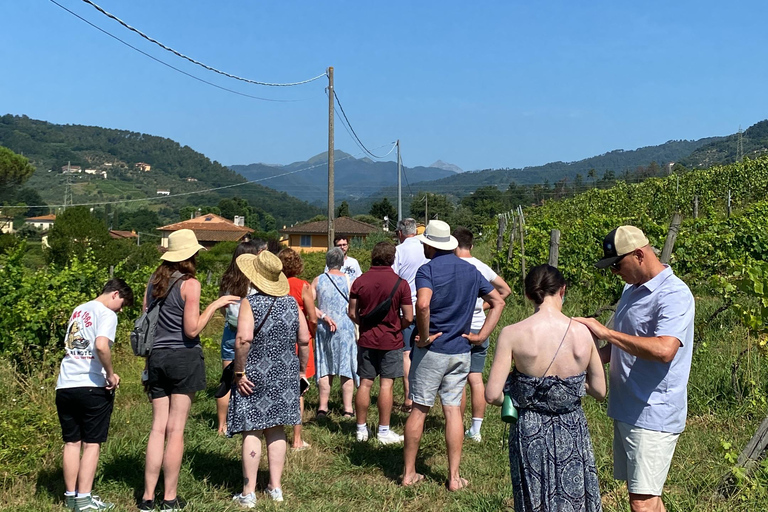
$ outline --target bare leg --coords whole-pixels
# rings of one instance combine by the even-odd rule
[[[80,467],[80,460],[81,442],[69,442],[65,443],[63,451],[63,472],[65,487],[66,492],[75,492],[77,488],[77,480]]]
[[[217,399],[217,408],[218,430],[219,435],[224,435],[226,432],[226,419],[229,402],[230,395],[229,391],[225,396]],[[224,360],[222,363],[222,368],[226,368],[226,367],[231,361]]]
[[[354,384],[354,380],[350,378],[341,376],[343,377],[340,377],[341,381],[343,408],[344,413],[354,413],[353,399],[354,395],[355,388]]]
[[[361,379],[360,386],[355,397],[355,404],[356,420],[358,424],[364,424],[367,420],[367,414],[370,403],[370,391],[374,381],[370,379]]]
[[[77,477],[77,489],[78,493],[90,493],[92,490],[94,477],[98,464],[100,449],[100,443],[82,443],[83,448],[83,452]]]
[[[281,488],[281,479],[285,462],[286,450],[285,428],[281,425],[266,429],[264,432],[267,445],[270,478],[269,489]]]
[[[297,449],[311,446],[302,439],[302,423],[293,426],[293,439],[292,448]],[[300,399],[300,416],[303,423],[304,405],[304,398],[303,395]]]
[[[157,483],[162,465],[165,442],[165,434],[169,415],[170,401],[169,397],[152,399],[152,425],[148,441],[145,462],[145,488],[142,500],[153,500]]]
[[[390,421],[393,402],[393,391],[392,391],[394,379],[380,378],[380,389],[377,403],[379,414],[379,425],[390,425]],[[358,395],[361,393],[358,390]],[[357,423],[360,423],[359,418]]]
[[[420,442],[423,432],[425,420],[429,412],[430,408],[421,404],[413,403],[413,408],[405,424],[404,443],[404,471],[402,483],[405,487],[423,479],[423,475],[416,473],[416,460]]]
[[[328,406],[330,394],[332,379],[331,381],[332,376],[326,375],[318,379],[319,401],[318,410],[328,411]]]
[[[179,475],[184,449],[184,430],[194,393],[188,394],[172,394],[170,398],[170,408],[166,431],[166,448],[163,460],[164,490],[164,500],[172,500],[176,498]]]
[[[257,480],[257,476],[261,454],[261,443],[262,431],[250,431],[243,433],[242,462],[244,479],[242,495],[246,495],[255,491]]]
[[[483,418],[485,413],[486,403],[484,396],[485,390],[483,380],[482,373],[469,373],[468,377],[471,393],[471,402],[472,418]],[[462,411],[462,418],[463,416],[463,409]]]
[[[665,512],[666,509],[660,496],[646,495],[629,493],[631,512]]]
[[[459,469],[464,436],[460,406],[448,406],[444,405],[443,410],[445,418],[446,426],[445,436],[447,448],[448,464],[449,475],[448,482],[448,489],[453,491],[465,487],[468,483],[460,477]]]
[[[404,399],[403,404],[406,407],[410,407],[413,403],[409,396],[410,387],[409,384],[409,378],[411,363],[410,355],[410,351],[403,351],[403,368],[404,372],[403,379]]]

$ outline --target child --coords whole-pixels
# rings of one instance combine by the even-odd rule
[[[63,458],[63,470],[65,485],[65,501],[68,508],[78,512],[112,509],[114,504],[105,503],[91,493],[100,451],[100,444],[106,441],[114,402],[114,391],[118,387],[120,378],[113,370],[110,348],[114,341],[117,322],[117,313],[125,306],[130,307],[133,303],[133,291],[121,278],[107,281],[99,298],[76,307],[70,318],[65,339],[66,353],[61,364],[56,390],[56,404],[64,441]]]

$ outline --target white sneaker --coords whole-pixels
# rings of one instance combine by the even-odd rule
[[[278,502],[282,502],[284,501],[283,494],[281,488],[276,488],[272,489],[266,488],[265,492],[272,500]]]
[[[369,438],[371,433],[369,428],[368,427],[363,431],[357,430],[356,433],[356,440],[359,442],[367,442]]]
[[[392,430],[388,430],[386,434],[378,434],[377,438],[380,443],[384,445],[403,443],[404,439],[404,436],[398,434]]]
[[[478,443],[482,442],[482,437],[480,433],[479,432],[474,434],[471,433],[471,429],[469,429],[465,431],[465,439],[468,439]]]
[[[256,504],[256,499],[255,494],[256,493],[252,492],[244,496],[242,493],[238,494],[233,497],[232,501],[236,502],[241,508],[255,508]]]

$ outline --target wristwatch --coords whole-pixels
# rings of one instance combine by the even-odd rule
[[[322,313],[320,317],[321,320],[324,320],[327,315],[325,314],[327,313]]]
[[[237,377],[241,377],[245,376],[245,372],[243,371],[236,371],[235,373],[234,371],[234,376]]]

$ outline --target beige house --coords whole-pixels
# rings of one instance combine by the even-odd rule
[[[157,228],[162,234],[161,246],[167,248],[168,246],[168,236],[173,232],[182,229],[189,229],[194,232],[200,244],[207,248],[209,248],[219,242],[226,241],[241,241],[252,234],[254,230],[244,226],[244,217],[237,217],[237,223],[234,222],[217,215],[209,213],[209,214],[200,215],[192,219]]]
[[[143,162],[139,162],[135,164],[135,168],[139,169],[140,171],[147,172],[151,171],[151,165]]]
[[[328,220],[319,221],[306,223],[285,228],[280,231],[286,238],[287,246],[297,251],[311,252],[328,250]],[[380,228],[348,217],[341,217],[334,220],[334,229],[336,234],[344,234],[351,239],[358,238],[364,239],[370,234],[381,230]]]

